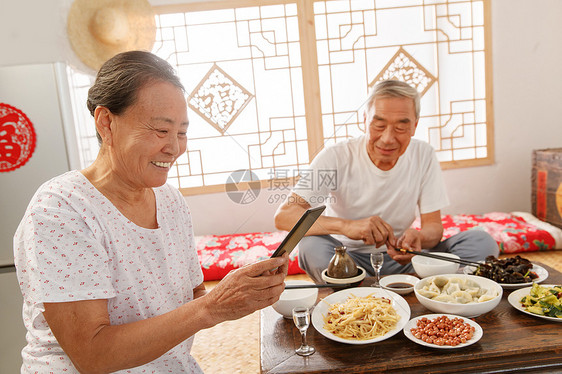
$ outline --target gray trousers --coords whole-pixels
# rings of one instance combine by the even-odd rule
[[[435,252],[449,252],[457,255],[462,259],[473,261],[483,261],[486,257],[491,255],[497,257],[499,254],[499,248],[496,242],[487,232],[480,230],[470,230],[462,232],[442,241],[436,246],[428,251]],[[322,271],[327,268],[335,252],[334,248],[343,244],[328,234],[321,236],[306,236],[300,241],[298,258],[300,267],[312,278],[314,282],[320,284],[325,283],[321,277]],[[381,275],[400,273],[414,273],[412,264],[401,265],[392,259],[389,255],[385,253],[383,266],[381,270]],[[355,253],[349,250],[347,253],[351,256],[357,265],[362,267],[367,271],[368,275],[374,276],[374,271],[370,262],[370,253]]]

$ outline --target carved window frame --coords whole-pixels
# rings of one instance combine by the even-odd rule
[[[490,16],[490,0],[376,0],[277,1],[231,0],[180,4],[154,7],[158,26],[157,39],[153,52],[165,58],[179,69],[194,72],[187,85],[190,125],[212,127],[217,135],[207,144],[217,144],[217,155],[224,141],[243,135],[233,130],[237,121],[255,121],[257,143],[240,145],[247,157],[240,167],[220,170],[221,162],[214,161],[218,170],[205,170],[202,151],[190,146],[198,141],[188,134],[188,151],[177,162],[168,179],[186,195],[224,191],[228,183],[236,183],[238,188],[268,187],[291,184],[299,173],[306,172],[309,163],[324,146],[364,132],[362,100],[366,99],[369,88],[379,80],[389,78],[405,80],[417,87],[422,95],[422,111],[415,137],[428,141],[435,148],[443,169],[488,165],[494,162]],[[221,56],[221,50],[212,44],[207,46],[215,58],[208,61],[192,59],[189,52],[197,48],[190,38],[189,21],[196,27],[206,27],[212,32],[212,22],[208,22],[213,13],[231,16],[235,32],[250,30],[247,35],[237,35],[240,48],[245,48],[254,66],[261,64],[269,71],[282,70],[277,63],[288,63],[287,79],[293,90],[292,112],[264,119],[258,108],[265,91],[257,76],[248,77],[232,69],[234,58]],[[160,27],[169,15],[185,19],[185,27]],[[228,115],[217,114],[218,97],[228,98]],[[249,169],[248,179],[238,181],[231,177],[241,169]],[[218,90],[206,81],[213,73],[218,87],[231,85],[232,89]],[[289,26],[298,28],[298,41],[290,38]],[[163,45],[171,43],[181,47],[172,53]],[[346,68],[354,72],[351,79],[346,78]],[[404,23],[389,24],[391,17]],[[217,29],[229,22],[223,17]],[[203,108],[206,101],[214,108]],[[266,146],[273,138],[275,146]]]

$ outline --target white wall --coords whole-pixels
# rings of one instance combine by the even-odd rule
[[[532,150],[562,146],[562,125],[559,114],[562,103],[562,93],[558,71],[562,53],[562,22],[562,0],[492,0],[492,43],[495,134],[495,163],[490,166],[466,168],[443,171],[452,204],[442,212],[449,214],[464,213],[476,214],[493,211],[531,211],[531,162]],[[66,37],[66,16],[72,0],[20,0],[0,2],[0,66],[59,61],[67,61],[81,69],[86,69],[74,54]],[[232,202],[225,193],[186,197],[194,218],[196,234],[266,231],[274,230],[272,216],[277,205],[267,201],[276,191],[263,190],[256,201],[247,205],[239,205]],[[173,0],[150,0],[153,5],[169,3]]]
[[[482,213],[488,211],[531,211],[531,186],[532,150],[557,147],[562,147],[562,126],[559,111],[562,101],[561,81],[557,71],[562,53],[562,25],[559,21],[562,16],[562,0],[492,0],[492,32],[495,146],[495,164],[491,166],[444,171],[452,203],[445,213]]]

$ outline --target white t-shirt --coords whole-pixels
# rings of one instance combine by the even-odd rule
[[[396,237],[400,237],[415,219],[418,210],[422,214],[440,210],[449,203],[439,163],[432,147],[427,143],[412,138],[406,151],[391,170],[384,171],[375,166],[367,154],[367,135],[358,137],[337,143],[322,150],[311,163],[310,170],[303,171],[300,179],[293,189],[294,193],[301,196],[313,207],[327,205],[324,215],[355,220],[375,215],[379,216],[392,226]],[[365,246],[362,241],[350,239],[342,235],[332,235],[352,251],[367,253],[373,251],[373,246]],[[383,246],[376,251],[383,251],[387,249]]]
[[[62,302],[97,299],[107,299],[111,325],[117,325],[145,319],[168,312],[193,299],[193,288],[202,283],[203,277],[194,244],[191,217],[184,199],[176,188],[166,185],[154,189],[156,200],[158,229],[148,229],[140,227],[130,221],[78,171],[71,171],[47,182],[38,189],[27,209],[14,237],[14,252],[18,278],[23,295],[23,318],[27,331],[27,345],[22,352],[23,359],[22,372],[55,373],[76,373],[75,368],[56,340],[43,316],[44,302]],[[149,364],[121,372],[128,373],[164,373],[203,372],[189,352],[193,341],[192,336]]]

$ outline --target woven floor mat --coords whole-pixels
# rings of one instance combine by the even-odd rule
[[[206,330],[201,331],[196,334],[195,341],[191,352],[206,374],[227,374],[234,373],[254,374],[260,372],[259,355],[259,311],[235,321],[228,321]],[[562,272],[562,250],[553,252],[542,252],[522,253],[521,256],[535,262],[541,262]],[[288,276],[288,279],[310,280],[306,274]],[[205,284],[209,289],[218,282],[209,282]],[[514,256],[512,255],[502,255],[500,258]]]
[[[208,329],[200,331],[196,334],[191,353],[203,370],[205,374],[251,374],[260,372],[259,353],[259,311],[235,321],[227,321]]]

